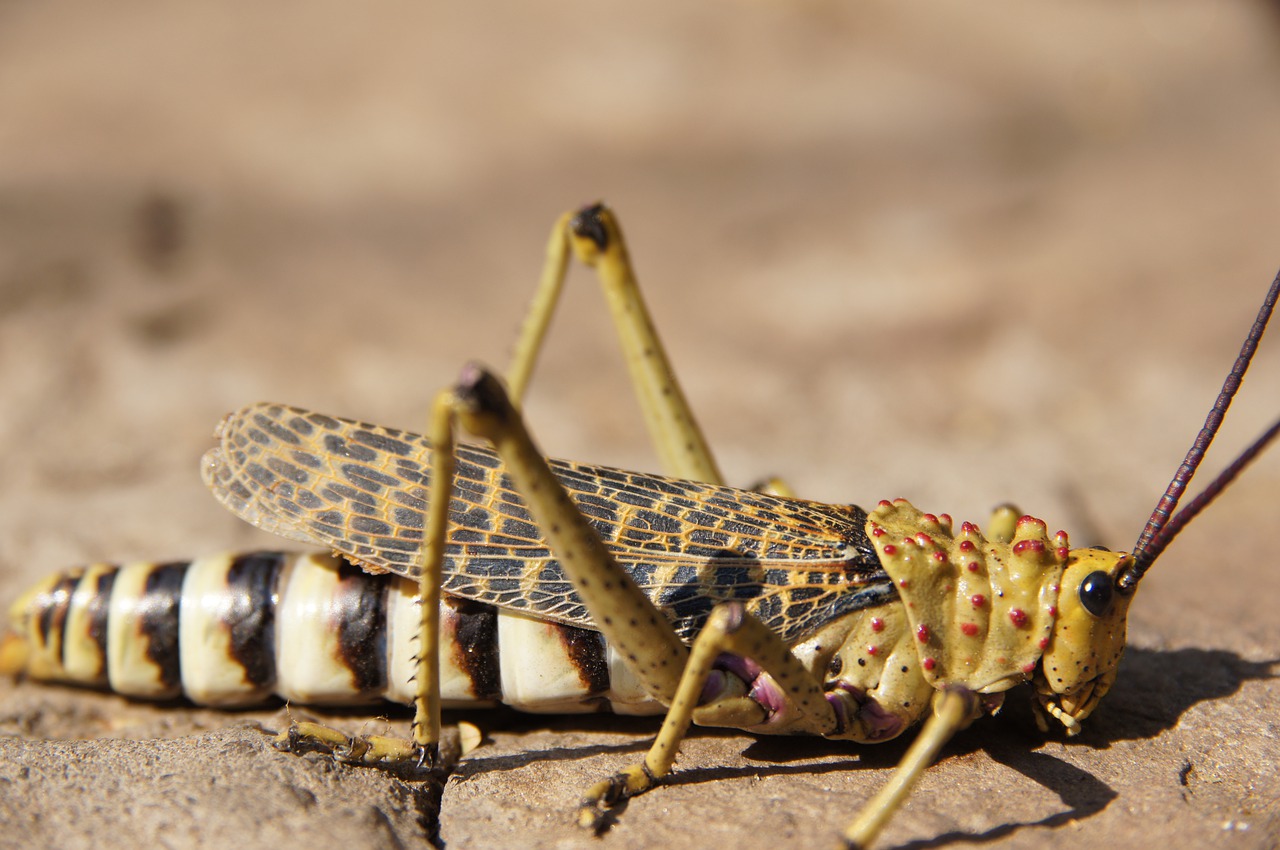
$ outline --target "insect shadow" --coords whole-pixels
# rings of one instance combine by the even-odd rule
[[[1106,698],[1107,710],[1098,712],[1087,726],[1080,742],[1104,749],[1113,741],[1151,738],[1173,727],[1184,712],[1200,702],[1225,698],[1237,692],[1246,681],[1280,679],[1280,658],[1261,661],[1250,661],[1233,652],[1217,649],[1186,648],[1177,650],[1157,650],[1131,646],[1126,650],[1117,682]]]
[[[1107,709],[1096,714],[1074,743],[1103,751],[1117,741],[1150,739],[1174,727],[1182,715],[1198,703],[1226,698],[1238,692],[1245,682],[1277,678],[1280,659],[1252,662],[1229,650],[1194,648],[1166,650],[1128,647],[1117,682],[1107,699]],[[959,843],[987,843],[1027,828],[1053,828],[1101,813],[1119,793],[1086,770],[1036,748],[1047,738],[1036,729],[1025,692],[1014,690],[999,718],[982,720],[943,749],[941,761],[983,753],[994,762],[1018,772],[1058,796],[1065,809],[1038,820],[1004,823],[977,833],[955,831],[899,846],[899,850],[917,850]],[[884,745],[852,749],[845,743],[813,738],[762,738],[751,742],[742,753],[753,764],[730,766],[685,766],[670,778],[671,785],[688,785],[752,776],[814,775],[872,769],[889,769],[898,763],[910,742],[910,735]],[[536,761],[568,761],[608,754],[641,753],[649,747],[647,737],[618,743],[565,747],[464,760],[454,772],[455,782],[489,772],[518,769]],[[602,730],[637,732],[636,719],[611,717],[541,718],[512,713],[507,729]],[[697,729],[695,738],[742,737],[736,730]]]

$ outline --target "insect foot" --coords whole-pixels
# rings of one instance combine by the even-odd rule
[[[629,798],[649,790],[656,786],[660,781],[643,762],[628,768],[594,785],[586,791],[579,805],[577,822],[580,827],[599,835],[607,831],[613,822],[612,807]]]
[[[331,727],[309,721],[294,721],[285,729],[275,735],[271,743],[278,750],[295,755],[323,753],[344,764],[378,767],[402,779],[421,779],[434,776],[443,781],[461,755],[457,735],[444,735],[438,744],[420,745],[409,739],[383,735],[365,735],[349,736]]]

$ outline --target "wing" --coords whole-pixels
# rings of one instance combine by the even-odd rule
[[[860,508],[781,498],[748,491],[553,459],[552,469],[621,565],[687,639],[691,639],[716,603],[737,598],[787,641],[797,640],[838,615],[896,598],[864,529],[866,515]],[[218,445],[204,456],[203,476],[216,498],[234,513],[262,529],[296,541],[331,548],[367,570],[416,577],[430,477],[430,445],[423,436],[274,404],[258,404],[229,415],[217,430]],[[465,444],[459,448],[443,583],[448,593],[586,628],[595,626],[492,450]]]

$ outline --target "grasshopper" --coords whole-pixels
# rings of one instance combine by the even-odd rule
[[[275,694],[300,702],[353,702],[377,696],[414,704],[412,738],[349,737],[315,724],[297,724],[279,739],[283,747],[323,746],[359,763],[433,764],[438,757],[441,706],[501,702],[530,710],[666,713],[644,760],[585,789],[576,814],[579,825],[600,833],[620,802],[663,783],[691,723],[877,744],[924,723],[893,776],[841,835],[844,847],[869,847],[949,738],[982,715],[997,712],[1009,688],[1030,682],[1038,724],[1074,735],[1114,683],[1124,646],[1127,611],[1139,581],[1176,534],[1280,433],[1277,421],[1179,513],[1176,507],[1238,387],[1280,293],[1278,274],[1207,421],[1131,553],[1071,548],[1067,535],[1007,506],[997,510],[986,531],[895,499],[866,510],[797,499],[779,480],[749,490],[726,487],[643,304],[617,220],[599,204],[562,217],[553,229],[543,276],[505,381],[474,364],[435,399],[427,437],[275,404],[252,405],[225,418],[202,469],[214,496],[242,519],[282,537],[328,548],[335,556],[258,553],[182,563],[95,567],[49,579],[14,603],[0,668],[42,679],[104,684],[129,695],[234,706]],[[668,477],[544,459],[519,411],[572,255],[597,270],[615,319],[645,419]],[[458,444],[459,431],[482,437],[490,447]]]

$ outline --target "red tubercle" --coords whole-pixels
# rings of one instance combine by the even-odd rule
[[[928,523],[937,524],[938,522],[938,517],[930,513],[926,513],[922,515],[921,520]]]
[[[1058,613],[1058,608],[1054,605],[1049,605],[1047,608],[1047,612],[1050,617],[1056,617]]]
[[[976,573],[980,571],[980,562],[976,561],[972,561],[966,564],[966,568],[969,572]]]
[[[1033,552],[1040,553],[1045,552],[1045,546],[1042,541],[1033,539],[1027,539],[1016,542],[1013,546],[1012,549],[1015,554],[1022,554],[1029,550]]]
[[[879,651],[879,647],[876,645],[867,645],[867,654],[870,656],[874,656],[878,655]]]
[[[972,541],[968,540],[962,540],[959,544],[959,549],[963,552],[970,552],[975,549],[975,545]]]
[[[1038,645],[1042,651],[1047,649],[1051,641],[1050,637],[1044,637],[1039,640]]]
[[[1023,673],[1029,675],[1033,674],[1036,670],[1037,666],[1037,662],[1030,662],[1021,668]]]
[[[948,513],[945,513],[938,515],[938,518],[943,525],[950,527],[953,523],[953,519]]]
[[[882,500],[878,503],[878,507],[885,508],[893,508],[893,503],[888,500]]]
[[[979,529],[972,522],[966,521],[961,524],[961,530],[962,534],[975,535],[979,534]]]
[[[986,597],[982,594],[975,594],[970,597],[971,604],[976,608],[982,608],[986,603]]]
[[[926,657],[922,662],[923,669],[927,671],[931,671],[935,669],[936,665],[936,660],[931,657]]]
[[[961,624],[961,630],[964,635],[971,637],[976,636],[980,630],[978,624],[966,622]]]
[[[1062,546],[1057,548],[1056,553],[1061,560],[1066,560],[1069,556],[1070,551],[1068,546]]]
[[[1015,608],[1009,611],[1009,617],[1013,625],[1018,628],[1022,628],[1026,625],[1028,618],[1027,614],[1021,609]]]
[[[927,625],[921,624],[916,631],[916,636],[919,642],[923,644],[928,642],[931,634]]]
[[[1042,528],[1047,530],[1047,527],[1044,521],[1029,515],[1025,515],[1020,517],[1017,523],[1018,527],[1028,524],[1032,524],[1040,526]]]
[[[927,546],[931,546],[933,543],[933,539],[927,534],[920,532],[915,537],[915,542],[922,547]]]
[[[875,537],[879,537],[883,536],[886,532],[883,528],[877,525],[873,525],[871,533]]]
[[[873,617],[870,622],[871,627],[874,632],[882,632],[885,626],[884,621],[878,617]]]
[[[947,553],[944,551],[940,550],[933,553],[932,558],[941,565],[947,563],[949,559]]]
[[[898,581],[898,585],[902,588],[906,589],[909,585],[909,581],[907,578],[903,578]]]
[[[892,544],[886,544],[883,548],[884,554],[891,556],[897,554],[897,547]]]

